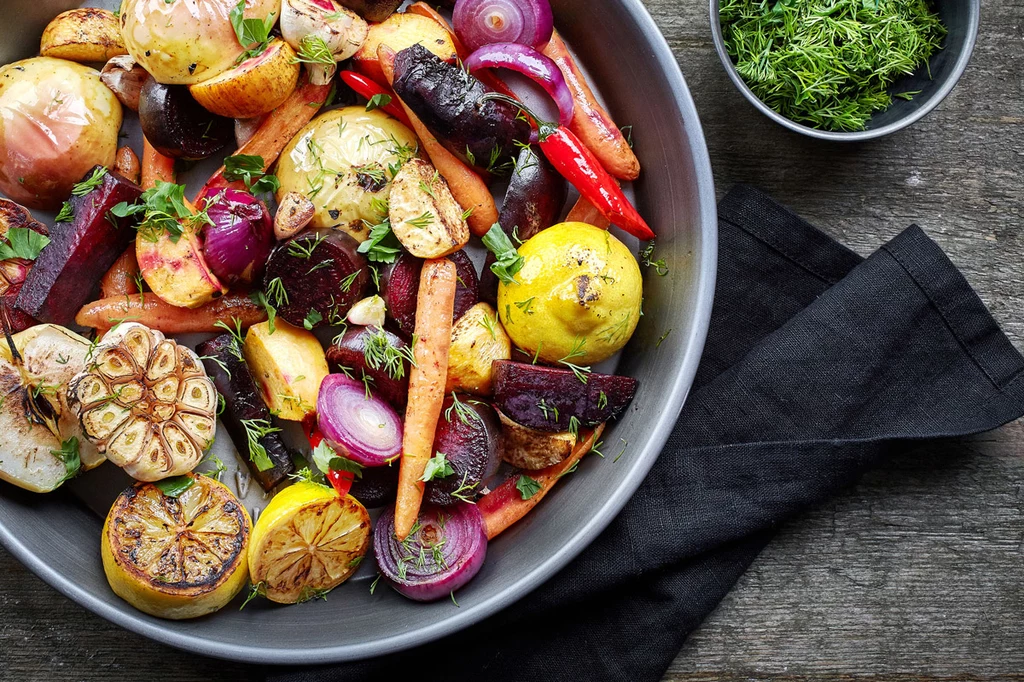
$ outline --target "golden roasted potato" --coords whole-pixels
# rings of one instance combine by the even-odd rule
[[[453,391],[462,391],[479,395],[490,395],[492,387],[492,361],[511,359],[511,342],[492,306],[481,301],[464,313],[453,327],[449,355],[446,393]]]
[[[116,56],[127,54],[127,50],[121,35],[120,24],[116,15],[108,10],[93,8],[78,8],[61,13],[49,23],[42,34],[40,52],[42,56],[60,58],[83,63],[105,62]]]
[[[470,233],[459,204],[452,195],[447,183],[430,163],[421,159],[412,159],[401,168],[394,178],[389,196],[389,217],[392,231],[406,249],[414,256],[427,259],[443,257],[460,249],[468,242]]]
[[[315,412],[320,385],[329,372],[324,350],[316,337],[310,332],[292,325],[278,317],[275,322],[275,329],[271,333],[269,321],[250,326],[243,345],[243,353],[253,376],[269,409],[281,419],[292,421],[302,421],[304,417]]]
[[[296,88],[301,68],[298,62],[296,53],[288,43],[275,39],[262,53],[217,76],[189,87],[190,93],[207,110],[221,116],[239,119],[254,118],[267,113],[281,105]]]
[[[381,23],[371,24],[365,41],[353,57],[353,63],[357,70],[379,82],[386,82],[378,60],[378,46],[384,44],[397,52],[418,43],[445,61],[456,62],[457,53],[450,33],[435,21],[420,15],[408,13],[394,13]]]
[[[570,432],[551,433],[537,430],[518,424],[498,411],[502,426],[502,456],[505,461],[521,469],[536,470],[559,463],[569,456],[578,438]]]

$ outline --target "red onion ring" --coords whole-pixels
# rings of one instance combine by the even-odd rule
[[[403,435],[402,421],[393,408],[385,401],[372,394],[367,398],[365,385],[342,374],[330,374],[322,381],[317,400],[317,424],[324,439],[337,453],[367,467],[384,466],[401,454]]]
[[[516,43],[537,48],[541,47],[550,40],[553,30],[553,16],[549,0],[457,0],[453,14],[453,26],[458,37],[468,49],[473,50],[490,43]]]
[[[374,529],[374,549],[379,570],[384,578],[402,595],[417,601],[431,601],[447,597],[470,581],[482,567],[486,556],[487,540],[482,515],[474,504],[462,503],[455,506],[443,508],[426,506],[421,509],[417,525],[403,543],[395,538],[393,506],[386,509],[378,520]]]
[[[554,99],[559,111],[559,123],[564,126],[568,126],[574,114],[574,100],[561,71],[553,60],[533,48],[515,43],[496,43],[483,46],[476,50],[465,60],[464,65],[471,73],[482,68],[506,68],[524,75],[536,82]]]

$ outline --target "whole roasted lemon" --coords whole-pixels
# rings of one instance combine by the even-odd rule
[[[550,363],[564,362],[582,366],[606,359],[623,347],[632,335],[639,319],[642,297],[642,277],[637,261],[625,245],[608,232],[584,223],[568,222],[552,226],[531,238],[518,249],[524,263],[512,282],[501,282],[498,291],[498,312],[504,327],[514,343],[532,356]]]

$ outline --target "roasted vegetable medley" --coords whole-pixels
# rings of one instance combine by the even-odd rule
[[[399,10],[400,0],[123,0],[118,12],[79,8],[56,16],[41,36],[41,56],[0,67],[0,226],[0,479],[42,494],[108,461],[138,481],[115,500],[102,530],[102,562],[113,592],[147,614],[180,620],[212,613],[244,592],[286,605],[321,597],[375,559],[378,576],[410,600],[452,599],[484,564],[488,543],[530,511],[590,451],[599,451],[602,429],[628,410],[638,381],[593,370],[625,347],[643,314],[642,265],[651,265],[654,234],[619,185],[637,179],[641,165],[555,30],[548,0],[459,0],[442,12],[420,1]],[[245,474],[220,483],[225,466],[210,450],[217,437],[231,439]],[[193,162],[213,157],[224,164],[193,194],[181,182]],[[137,121],[143,137],[136,149],[121,143],[123,121]],[[265,494],[258,508],[243,503],[250,480]],[[511,89],[502,78],[511,69],[534,81]],[[534,113],[547,95],[556,121]]]

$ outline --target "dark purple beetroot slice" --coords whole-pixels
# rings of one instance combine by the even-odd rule
[[[134,218],[116,218],[109,211],[120,202],[134,203],[143,192],[140,187],[113,171],[104,173],[99,184],[86,194],[69,198],[73,213],[72,222],[55,224],[49,231],[51,242],[41,252],[27,276],[16,300],[16,307],[37,321],[68,325],[73,323],[76,313],[89,299],[103,275],[124,251],[135,236]],[[91,178],[98,165],[82,179]]]
[[[276,247],[269,258],[264,278],[266,295],[269,301],[278,307],[278,314],[293,325],[302,326],[307,319],[312,327],[341,324],[352,305],[364,297],[369,281],[366,259],[357,252],[358,242],[339,229],[320,234],[311,230],[295,236]],[[278,291],[278,278],[287,298],[286,304]]]
[[[447,461],[453,470],[453,475],[429,481],[425,488],[425,497],[430,504],[446,506],[462,501],[475,499],[482,483],[495,474],[501,462],[500,443],[501,426],[496,414],[490,406],[474,399],[464,396],[456,404],[454,396],[450,395],[445,399],[435,435],[434,453],[444,453]]]
[[[351,487],[350,494],[367,507],[382,507],[395,501],[397,491],[399,467],[397,462],[390,466],[374,467],[367,467],[362,470],[360,478],[356,478]]]
[[[292,458],[279,432],[272,432],[258,439],[272,464],[271,468],[261,471],[249,457],[248,431],[243,421],[260,420],[271,421],[271,415],[259,392],[254,380],[232,334],[223,334],[200,344],[197,348],[209,377],[213,380],[218,392],[224,399],[224,407],[220,419],[237,450],[241,453],[253,476],[264,491],[269,491],[286,479],[294,469]]]
[[[635,396],[637,381],[631,377],[593,373],[587,374],[587,382],[583,383],[571,370],[501,360],[494,362],[493,382],[495,407],[517,423],[539,430],[554,432],[569,430],[571,417],[576,417],[582,426],[592,426],[620,417]]]
[[[409,362],[395,353],[388,353],[393,357],[397,357],[396,364],[389,365],[385,362],[380,362],[383,350],[382,345],[388,345],[399,350],[407,348],[407,344],[397,335],[385,330],[372,327],[350,327],[345,334],[327,349],[326,355],[331,371],[343,373],[347,370],[356,379],[361,379],[364,373],[373,379],[373,391],[401,412],[407,403]],[[369,355],[366,350],[368,344],[372,347]]]
[[[385,299],[388,317],[392,320],[398,329],[408,336],[414,331],[420,272],[422,268],[422,260],[403,252],[384,272],[381,278],[381,296]],[[460,250],[446,257],[456,265],[457,279],[453,321],[457,321],[463,314],[479,301],[478,293],[479,283],[475,267],[466,251]]]

